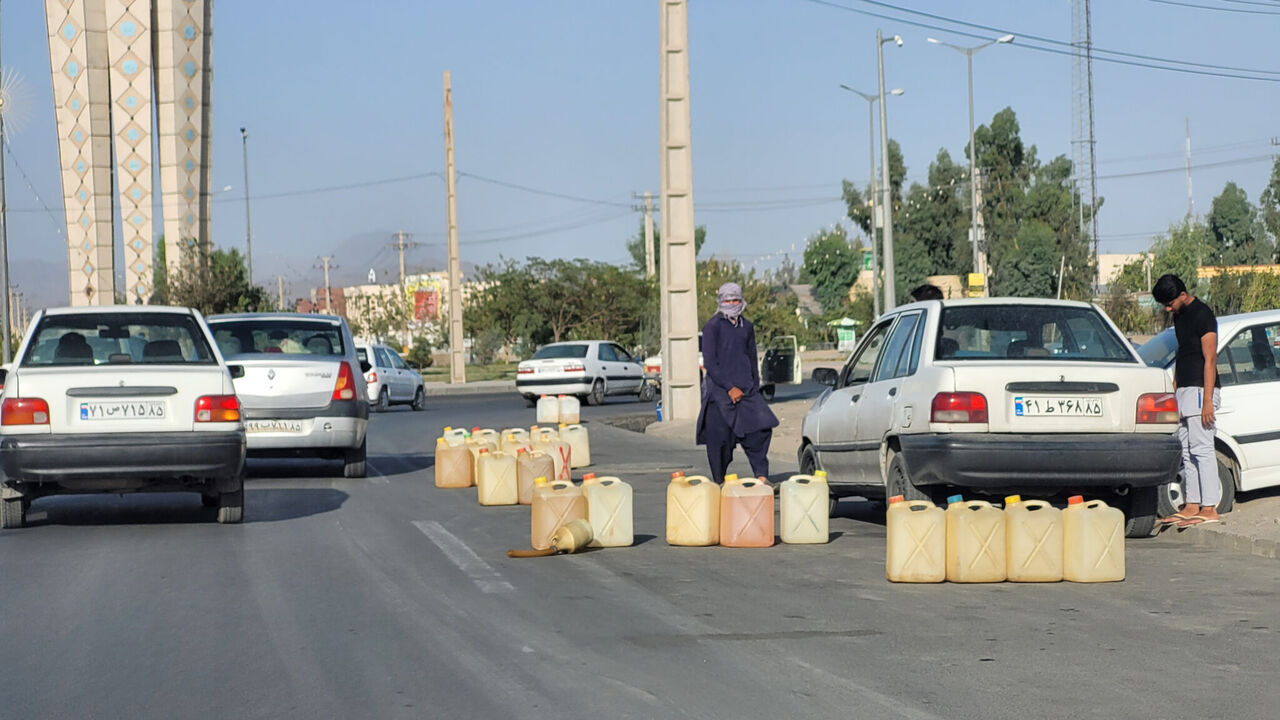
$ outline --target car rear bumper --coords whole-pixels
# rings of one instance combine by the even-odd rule
[[[548,395],[585,395],[591,391],[593,378],[522,379],[517,378],[515,385],[518,392],[527,396]]]
[[[367,429],[368,419],[352,417],[315,417],[311,418],[296,418],[291,421],[300,424],[300,430],[269,430],[259,431],[254,429],[254,420],[246,418],[246,437],[248,451],[252,454],[259,450],[324,449],[346,449],[359,447],[364,441]],[[257,418],[260,422],[269,418]]]
[[[915,485],[951,484],[960,487],[985,488],[1107,488],[1156,486],[1174,480],[1180,466],[1181,448],[1175,435],[1161,433],[1101,434],[937,434],[905,435],[898,437],[909,476]]]
[[[0,459],[8,482],[58,482],[96,479],[119,481],[150,480],[170,480],[181,477],[222,479],[238,477],[243,467],[247,438],[242,430],[230,432],[114,433],[8,436],[0,439]]]

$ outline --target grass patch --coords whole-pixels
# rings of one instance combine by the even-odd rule
[[[467,381],[515,380],[516,376],[517,363],[495,363],[487,366],[467,365],[465,369]],[[450,376],[450,370],[448,363],[424,369],[421,373],[425,382],[449,382]]]

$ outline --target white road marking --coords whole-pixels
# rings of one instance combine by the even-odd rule
[[[435,521],[413,521],[414,525],[436,545],[452,563],[461,570],[485,593],[508,593],[514,591],[514,587],[504,579],[500,574],[484,561],[460,539]]]
[[[366,467],[371,476],[369,479],[371,483],[378,484],[389,484],[389,481],[386,476],[371,463],[366,462]]]

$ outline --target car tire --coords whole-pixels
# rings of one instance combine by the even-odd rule
[[[377,402],[375,408],[377,412],[386,412],[389,408],[391,404],[389,390],[384,386],[379,393]]]
[[[202,507],[209,508],[219,507],[219,496],[215,494],[211,494],[201,493],[201,501]]]
[[[762,385],[760,391],[762,396],[767,402],[771,402],[774,398],[776,391],[776,385],[771,383],[770,384]]]
[[[367,471],[367,438],[361,442],[363,443],[357,448],[346,450],[344,454],[344,468],[343,473],[345,478],[362,478],[366,477]]]
[[[885,502],[887,506],[889,498],[901,495],[905,501],[926,500],[931,500],[929,493],[917,487],[911,482],[902,453],[890,450],[891,454],[886,473]]]
[[[652,402],[655,397],[655,393],[654,386],[646,380],[642,384],[642,385],[637,395],[638,402]]]
[[[244,477],[242,473],[236,483],[236,490],[220,493],[217,500],[218,511],[217,516],[217,522],[221,524],[236,524],[242,522],[243,514],[244,482]]]
[[[426,409],[426,404],[425,391],[420,385],[417,389],[411,406],[413,411],[422,411]]]
[[[1218,474],[1221,486],[1221,499],[1217,507],[1218,513],[1223,514],[1233,511],[1236,492],[1236,464],[1224,453],[1218,450],[1217,457]]]
[[[806,444],[801,450],[798,457],[798,468],[799,474],[806,475],[813,475],[817,470],[817,455],[812,445]],[[829,495],[829,517],[835,516],[839,498],[833,491]]]
[[[23,498],[10,498],[0,501],[0,528],[8,529],[15,528],[21,528],[25,526],[26,512],[27,507]]]
[[[593,383],[590,393],[586,397],[586,404],[596,406],[603,405],[605,400],[605,385],[604,380],[600,378],[596,378]]]
[[[1159,487],[1154,487],[1132,488],[1128,494],[1128,501],[1125,510],[1125,537],[1130,538],[1141,538],[1150,537],[1156,529],[1159,509]]]
[[[524,401],[527,408],[532,408],[536,407],[537,403],[537,398],[533,396],[523,396]]]
[[[1179,512],[1185,504],[1184,490],[1180,474],[1174,481],[1160,485],[1157,489],[1158,501],[1158,513],[1160,517],[1167,517]]]

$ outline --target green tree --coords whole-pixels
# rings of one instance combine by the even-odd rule
[[[1000,294],[1018,297],[1053,297],[1056,293],[1056,277],[1058,268],[1054,266],[1056,251],[1056,240],[1052,230],[1046,223],[1037,220],[1024,224],[1014,242],[1005,249],[1002,262]]]
[[[185,255],[179,275],[168,278],[165,298],[169,304],[196,308],[206,315],[231,312],[247,312],[272,309],[273,305],[264,288],[250,284],[244,259],[236,249],[224,250],[193,246]]]
[[[850,247],[848,236],[841,225],[832,229],[821,231],[809,237],[806,246],[799,280],[813,286],[815,295],[825,311],[829,311],[847,304],[850,289],[856,281],[862,265],[862,251]]]
[[[1179,276],[1194,295],[1199,285],[1198,270],[1201,265],[1209,264],[1217,252],[1216,241],[1206,225],[1197,221],[1186,220],[1170,227],[1167,233],[1156,238],[1151,247],[1151,258],[1150,278],[1152,283],[1163,274],[1171,273]],[[1151,288],[1149,283],[1145,259],[1140,259],[1123,266],[1115,282],[1126,291],[1150,293]]]
[[[1225,265],[1247,265],[1269,263],[1274,257],[1274,245],[1266,236],[1258,211],[1248,200],[1246,192],[1233,182],[1228,182],[1221,193],[1213,200],[1207,222],[1220,250],[1215,262]]]
[[[646,268],[644,241],[644,227],[642,218],[638,233],[627,241],[627,250],[631,257],[636,269],[643,272]],[[653,233],[655,268],[655,273],[660,272],[661,262],[661,252],[660,229],[655,217]],[[694,237],[695,256],[700,253],[706,239],[706,226],[696,226]]]
[[[434,366],[434,359],[432,353],[432,345],[426,337],[419,336],[415,338],[408,352],[404,357],[406,363],[415,368],[420,370]]]
[[[1280,157],[1277,157],[1272,169],[1269,181],[1260,196],[1260,211],[1264,227],[1271,237],[1273,243],[1280,247]]]
[[[799,335],[803,330],[803,324],[796,312],[798,305],[795,295],[778,286],[771,285],[756,276],[754,271],[745,271],[738,262],[712,259],[699,263],[698,274],[698,317],[700,322],[705,324],[718,309],[717,291],[725,282],[735,282],[741,286],[746,307],[743,314],[755,325],[758,344],[764,344],[772,338],[787,335]]]
[[[928,186],[913,184],[907,193],[903,210],[895,219],[895,242],[899,242],[899,234],[919,244],[925,255],[925,266],[921,276],[968,273],[972,266],[968,230],[969,226],[967,173],[964,167],[955,164],[946,149],[940,149],[928,172]],[[901,251],[895,245],[895,264]],[[915,284],[906,288],[908,292]]]

